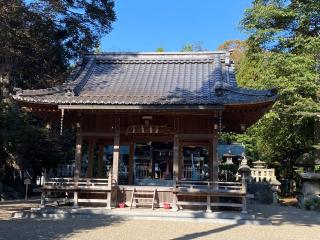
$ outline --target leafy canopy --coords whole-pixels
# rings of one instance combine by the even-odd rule
[[[8,87],[36,88],[43,87],[52,86],[62,82],[67,69],[71,61],[75,61],[82,51],[90,51],[99,46],[99,40],[101,36],[111,31],[112,25],[116,18],[113,8],[114,4],[113,0],[97,0],[93,1],[85,0],[35,0],[31,1],[15,0],[0,1],[0,81],[2,90]]]
[[[320,56],[320,5],[318,0],[293,0],[289,1],[273,0],[255,0],[251,8],[247,9],[241,23],[244,30],[250,34],[247,43],[248,49],[243,60],[237,70],[238,81],[241,86],[262,89],[275,87],[279,88],[279,98],[272,108],[258,123],[248,130],[247,134],[255,141],[259,157],[273,165],[281,164],[283,168],[281,172],[287,176],[293,175],[293,169],[299,156],[307,152],[313,151],[315,143],[315,129],[317,121],[317,112],[319,112],[320,86],[319,70]]]
[[[77,60],[81,53],[94,50],[99,51],[99,39],[112,30],[112,24],[116,19],[113,0],[1,0],[0,5],[0,171],[0,186],[3,175],[3,169],[13,168],[18,169],[32,169],[35,174],[39,174],[43,168],[52,168],[61,160],[72,160],[72,152],[74,144],[73,134],[60,137],[56,128],[46,129],[43,123],[32,118],[20,110],[10,101],[9,94],[14,87],[27,88],[44,88],[57,85],[65,80],[73,62]]]

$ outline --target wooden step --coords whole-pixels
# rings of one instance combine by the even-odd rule
[[[144,203],[140,202],[142,203],[137,203],[134,205],[139,206],[150,205],[154,205],[153,204],[152,202]]]
[[[148,200],[152,199],[151,200],[154,198],[139,197],[134,197],[134,200],[140,200],[147,199],[145,200],[150,199]]]
[[[146,195],[153,196],[153,192],[151,193],[147,193],[135,192],[134,195]]]
[[[130,205],[130,210],[132,207],[134,202],[135,207],[136,206],[142,206],[151,205],[152,207],[152,211],[154,208],[156,191],[156,187],[152,190],[137,190],[134,188],[132,192],[132,195]],[[145,201],[139,202],[139,200],[148,200],[150,201]]]

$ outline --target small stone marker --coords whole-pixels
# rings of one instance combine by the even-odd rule
[[[25,186],[26,185],[25,200],[27,200],[28,189],[28,185],[32,184],[31,183],[31,180],[28,178],[27,177],[24,181]]]

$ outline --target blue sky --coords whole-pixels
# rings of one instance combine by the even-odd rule
[[[245,9],[251,5],[252,0],[115,0],[115,8],[117,16],[117,20],[113,25],[113,31],[101,39],[101,46],[103,51],[153,51],[162,46],[167,51],[180,51],[183,45],[187,43],[192,43],[201,42],[203,47],[209,50],[214,50],[222,43],[226,40],[233,39],[246,39],[246,34],[240,31],[239,23],[243,15]]]

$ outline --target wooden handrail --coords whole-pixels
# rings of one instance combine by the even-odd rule
[[[202,184],[205,185],[203,184],[213,183],[211,184],[215,183],[224,184],[229,185],[227,184],[234,185],[240,185],[243,183],[239,182],[228,182],[212,181],[201,181],[185,180],[181,180],[177,181],[177,184],[182,183],[191,183],[198,184],[198,185]]]
[[[111,174],[110,174],[108,178],[48,178],[43,186],[45,188],[52,188],[56,187],[63,188],[63,187],[76,189],[78,188],[89,187],[93,189],[102,188],[108,188],[108,189],[112,187]]]
[[[201,192],[204,191],[204,192],[209,191],[209,192],[214,191],[228,191],[232,192],[236,191],[241,193],[246,192],[246,189],[243,183],[244,182],[229,182],[209,181],[198,181],[178,180],[180,181],[175,181],[174,188],[177,189],[186,189],[184,190],[190,189],[190,191],[194,191],[197,190]]]

